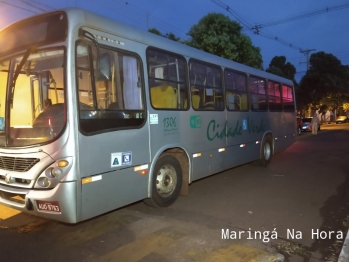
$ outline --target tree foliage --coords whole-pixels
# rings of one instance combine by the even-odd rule
[[[328,54],[324,52],[319,52],[311,55],[309,62],[310,67],[305,76],[301,80],[300,85],[300,89],[303,99],[307,102],[318,106],[326,104],[330,110],[335,110],[344,103],[348,99],[349,89],[349,70],[348,66],[343,66],[337,58],[331,54]]]
[[[294,81],[295,83],[295,79],[296,69],[294,65],[293,65],[289,62],[286,63],[286,57],[284,56],[275,56],[271,61],[269,65],[269,68],[266,69],[267,72],[283,77],[287,78]]]
[[[233,21],[228,17],[222,14],[214,13],[210,13],[202,18],[199,22],[191,27],[188,33],[190,40],[183,42],[189,45],[196,48],[222,57],[260,69],[262,69],[262,57],[260,53],[260,48],[253,46],[249,37],[241,33],[242,27],[239,23]]]

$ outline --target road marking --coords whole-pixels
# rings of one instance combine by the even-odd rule
[[[9,218],[19,214],[20,213],[22,212],[5,206],[0,204],[0,220],[5,220]]]

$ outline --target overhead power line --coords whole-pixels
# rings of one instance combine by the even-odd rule
[[[219,6],[223,8],[232,15],[234,16],[237,21],[241,23],[242,26],[248,29],[253,29],[254,27],[255,26],[248,22],[247,21],[247,20],[242,17],[233,10],[227,5],[220,0],[210,0]],[[293,44],[288,41],[282,39],[277,36],[275,36],[269,35],[264,33],[259,30],[254,30],[253,33],[278,42],[291,48],[301,51],[303,50],[302,48],[297,46]]]
[[[250,29],[259,31],[260,29],[281,24],[291,22],[302,19],[330,12],[330,11],[334,11],[342,9],[349,8],[349,3],[331,7],[327,7],[327,8],[314,11],[307,13],[300,14],[281,19],[263,23],[260,23],[256,25],[251,28]]]
[[[32,0],[28,1],[30,0],[20,0],[22,3],[23,1],[23,3],[38,9],[39,10],[43,12],[46,12],[50,10],[54,10],[54,8],[45,4],[42,3],[38,1]]]

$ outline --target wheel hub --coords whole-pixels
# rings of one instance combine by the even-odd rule
[[[177,175],[175,170],[172,166],[168,165],[164,165],[166,166],[161,167],[157,175],[157,178],[156,185],[158,193],[162,196],[168,196],[172,194],[176,187],[177,181]]]

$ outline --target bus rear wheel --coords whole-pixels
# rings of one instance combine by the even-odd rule
[[[263,141],[261,149],[261,157],[260,161],[263,166],[267,166],[270,164],[272,157],[273,152],[272,145],[272,140],[270,136],[266,136]]]
[[[180,164],[176,158],[170,155],[166,155],[159,158],[155,166],[152,179],[152,194],[150,199],[145,199],[144,202],[148,205],[155,207],[166,207],[172,205],[178,197],[179,195],[182,184],[182,170]]]

